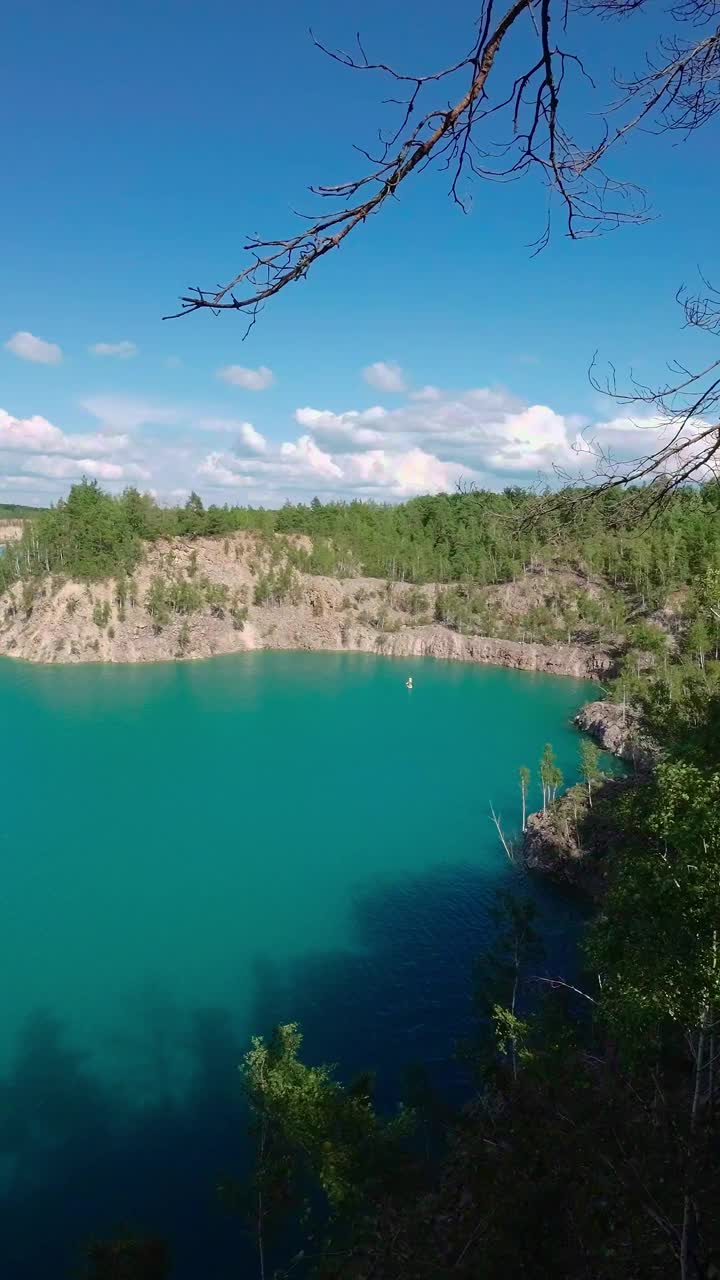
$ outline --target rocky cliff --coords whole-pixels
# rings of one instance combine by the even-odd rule
[[[292,585],[282,599],[258,603],[258,583],[278,563],[272,551],[249,534],[223,539],[203,538],[151,544],[146,559],[133,575],[124,601],[119,602],[117,582],[81,583],[48,577],[17,584],[0,599],[0,654],[42,663],[137,662],[199,658],[245,650],[287,649],[359,651],[398,657],[426,657],[488,664],[579,678],[600,678],[612,667],[612,656],[606,649],[580,644],[544,644],[461,633],[433,620],[440,584],[421,587],[359,577],[339,579],[292,572]],[[161,623],[149,613],[147,601],[153,583],[196,585],[204,603],[172,611]],[[532,580],[515,588],[520,605],[524,607],[523,593],[537,593],[539,584]]]
[[[523,838],[522,855],[526,868],[558,884],[578,889],[596,900],[601,899],[605,888],[610,855],[621,839],[616,806],[624,792],[634,784],[632,780],[608,778],[593,789],[593,803],[590,807],[586,786],[582,785],[573,786],[545,811],[530,815]]]
[[[634,708],[606,701],[593,701],[585,704],[575,718],[574,722],[578,728],[590,735],[606,751],[630,763],[637,768],[646,768],[651,765],[657,753],[657,748],[641,730],[639,714]]]
[[[632,774],[621,778],[606,778],[594,789],[592,807],[585,786],[579,785],[571,788],[543,812],[530,815],[522,844],[522,857],[527,868],[561,884],[573,886],[597,900],[604,892],[610,858],[622,835],[617,812],[618,801],[629,788],[640,785],[648,777],[659,750],[642,731],[638,712],[633,708],[607,702],[594,701],[584,705],[574,720],[576,726],[593,737],[602,748],[633,765]]]

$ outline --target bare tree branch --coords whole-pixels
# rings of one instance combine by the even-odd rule
[[[477,23],[476,39],[466,53],[444,68],[422,74],[402,72],[381,60],[370,60],[358,32],[354,53],[331,49],[310,33],[317,49],[353,72],[380,74],[399,90],[384,101],[400,109],[399,119],[389,133],[378,132],[379,148],[354,145],[371,166],[367,172],[343,182],[310,186],[311,194],[334,206],[328,214],[301,216],[308,223],[292,235],[273,239],[250,237],[243,249],[249,260],[226,284],[213,288],[191,287],[173,318],[202,309],[246,311],[252,326],[262,305],[290,284],[305,277],[315,263],[339,246],[397,193],[407,178],[432,164],[451,173],[449,195],[464,209],[467,203],[461,187],[464,177],[503,182],[519,180],[534,168],[564,208],[566,235],[576,238],[648,218],[642,192],[632,184],[616,182],[600,165],[609,151],[652,120],[661,128],[689,130],[706,123],[720,106],[720,31],[714,30],[693,41],[681,41],[673,27],[642,74],[628,81],[617,81],[621,97],[592,116],[595,129],[600,119],[600,140],[584,147],[560,117],[566,77],[573,72],[582,84],[595,88],[577,51],[561,47],[553,35],[555,28],[564,35],[569,25],[566,0],[515,0],[498,20],[495,0],[483,0]],[[646,0],[577,0],[574,21],[624,15],[644,7]],[[668,19],[670,23],[710,21],[717,0],[678,0]],[[534,47],[524,70],[508,78],[507,67],[516,47],[523,49],[529,32]],[[467,76],[468,81],[453,101],[427,101],[426,95]],[[537,252],[549,242],[551,219],[532,245]],[[621,118],[613,129],[607,118],[615,113]],[[510,40],[508,57],[497,57]]]
[[[588,92],[596,90],[577,50],[561,46],[570,25],[635,17],[649,8],[649,0],[576,0],[571,10],[566,0],[513,0],[499,17],[496,0],[481,0],[474,38],[464,53],[442,69],[417,74],[369,57],[359,32],[352,53],[331,48],[310,33],[317,50],[350,71],[383,76],[394,88],[385,102],[400,112],[393,128],[376,130],[376,145],[353,147],[368,163],[366,172],[339,183],[310,186],[310,192],[326,209],[319,214],[295,214],[302,224],[293,234],[275,239],[251,237],[244,246],[246,261],[228,283],[211,288],[195,286],[182,296],[173,318],[202,310],[244,312],[249,333],[265,303],[296,281],[397,196],[406,179],[431,167],[449,173],[449,196],[466,209],[465,179],[511,182],[537,171],[550,194],[547,222],[530,247],[538,254],[549,242],[554,204],[561,203],[566,234],[573,239],[648,219],[642,192],[632,184],[615,181],[602,167],[607,156],[632,136],[650,131],[690,134],[720,115],[720,0],[671,0],[659,40],[654,26],[643,71],[629,78],[610,77],[615,101],[603,102],[591,118],[601,137],[588,147],[578,138],[584,112],[573,93],[576,127],[569,127],[562,111],[567,78]],[[627,387],[619,389],[613,368],[601,379],[595,361],[589,373],[592,386],[638,414],[627,422],[653,434],[653,445],[632,458],[616,456],[600,440],[582,437],[576,451],[590,462],[590,475],[557,473],[569,488],[559,498],[570,512],[593,493],[631,485],[637,489],[639,514],[653,517],[680,486],[720,477],[720,358],[694,371],[674,361],[664,384],[650,388],[631,376]],[[687,326],[720,337],[720,293],[705,279],[697,295],[679,294]]]
[[[319,219],[310,227],[293,237],[282,240],[250,240],[245,248],[253,260],[226,285],[215,291],[195,287],[189,295],[181,298],[182,308],[173,318],[204,308],[215,310],[248,310],[255,316],[259,306],[293,281],[304,277],[312,264],[335,248],[386,201],[421,163],[449,143],[455,143],[464,118],[484,89],[498,51],[508,32],[523,12],[529,8],[533,0],[515,0],[484,45],[482,52],[429,77],[403,77],[380,64],[369,64],[360,44],[362,61],[358,63],[348,55],[332,54],[347,66],[368,70],[383,69],[397,79],[409,79],[414,85],[407,107],[408,119],[414,107],[417,93],[424,83],[446,78],[469,61],[477,70],[466,93],[448,110],[433,110],[424,115],[394,155],[381,161],[372,173],[338,186],[314,188],[316,193],[350,199],[368,184],[378,184],[378,190],[368,199]],[[247,282],[253,291],[238,299],[233,291]]]
[[[505,852],[510,862],[514,862],[514,851],[512,842],[507,839],[502,829],[500,816],[496,814],[493,806],[491,802],[490,809],[491,819],[496,828],[499,837]]]
[[[588,440],[585,436],[575,448],[579,458],[586,457],[590,468],[574,476],[559,467],[556,472],[566,488],[546,501],[544,509],[562,506],[568,514],[597,497],[598,493],[635,485],[637,519],[644,522],[655,517],[666,506],[674,492],[690,484],[705,484],[720,479],[720,357],[694,371],[674,360],[668,367],[669,378],[659,386],[649,387],[630,374],[629,385],[620,388],[613,365],[603,378],[598,373],[596,355],[588,372],[592,387],[622,407],[630,406],[634,415],[627,418],[627,425],[657,442],[635,457],[613,454],[597,436]],[[720,291],[702,276],[702,291],[696,295],[680,290],[677,297],[684,313],[686,325],[720,338]]]

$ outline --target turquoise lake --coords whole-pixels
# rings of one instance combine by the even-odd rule
[[[488,816],[491,800],[509,831],[520,826],[518,767],[536,767],[545,741],[552,741],[567,780],[575,779],[579,738],[569,719],[593,688],[582,682],[466,665],[343,654],[256,653],[181,665],[54,667],[0,662],[0,712],[3,742],[0,919],[3,1007],[0,1023],[0,1182],[7,1210],[0,1234],[0,1272],[19,1280],[77,1275],[84,1241],[126,1225],[174,1238],[177,1280],[219,1280],[243,1274],[244,1238],[240,1224],[218,1206],[214,1188],[221,1174],[242,1172],[245,1149],[237,1067],[250,1036],[290,1017],[304,1026],[307,1057],[334,1060],[343,1074],[375,1066],[381,1100],[395,1097],[405,1065],[423,1061],[447,1089],[463,1088],[451,1061],[454,1041],[469,1027],[472,963],[489,941],[488,908],[514,875]],[[542,912],[549,972],[571,957],[579,909],[560,893],[531,884]]]

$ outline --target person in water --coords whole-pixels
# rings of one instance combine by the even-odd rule
[[[413,681],[411,676],[409,676],[406,682],[406,686],[410,691],[413,687]]]

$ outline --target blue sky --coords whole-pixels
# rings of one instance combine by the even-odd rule
[[[362,164],[350,143],[371,144],[389,90],[382,82],[346,71],[319,55],[308,37],[309,25],[330,44],[349,45],[359,21],[357,6],[323,0],[244,7],[228,0],[127,0],[100,5],[29,0],[5,17],[2,150],[5,196],[0,213],[3,268],[0,302],[0,500],[48,501],[59,496],[84,469],[117,490],[132,481],[171,501],[195,487],[210,501],[267,503],[319,494],[360,494],[389,500],[453,485],[460,474],[493,486],[535,480],[556,461],[567,466],[578,430],[615,419],[618,411],[591,391],[585,374],[593,352],[652,381],[672,355],[701,363],[706,349],[683,330],[673,294],[682,282],[695,283],[698,264],[713,276],[719,178],[702,158],[710,140],[637,139],[614,158],[612,169],[645,185],[657,217],[652,223],[577,244],[557,236],[536,259],[526,247],[543,226],[546,195],[533,179],[507,187],[475,183],[468,217],[446,200],[447,176],[429,173],[406,183],[401,199],[269,306],[245,343],[240,318],[205,314],[162,322],[188,284],[223,281],[239,267],[244,233],[281,234],[293,226],[291,207],[309,208],[307,183],[342,181]],[[464,1],[440,12],[425,0],[406,7],[365,2],[360,20],[366,47],[391,62],[425,70],[452,59],[471,37],[475,6]],[[636,65],[642,26],[582,22],[576,40],[595,68]],[[624,424],[615,422],[613,439],[623,443]]]

